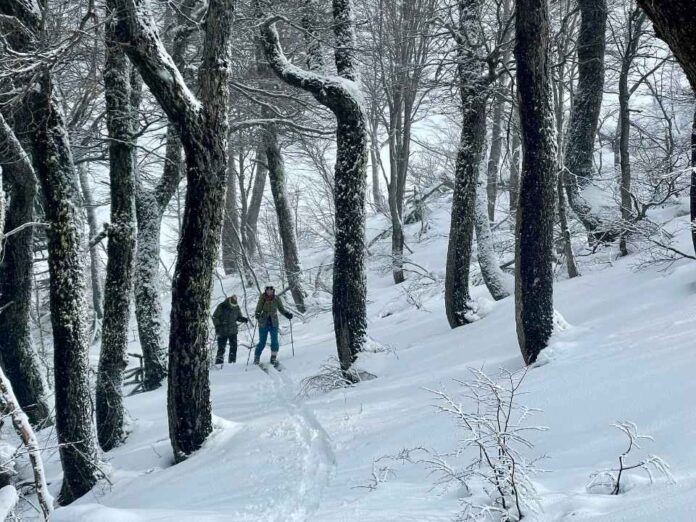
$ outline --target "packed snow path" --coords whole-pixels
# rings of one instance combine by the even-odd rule
[[[286,408],[295,432],[298,449],[290,452],[299,459],[301,471],[291,488],[296,490],[285,496],[283,510],[276,504],[273,511],[268,513],[268,520],[291,521],[304,521],[310,519],[320,506],[323,491],[328,484],[335,469],[336,461],[328,435],[313,413],[299,398],[294,384],[286,371],[278,372],[271,366],[267,373],[278,401]]]

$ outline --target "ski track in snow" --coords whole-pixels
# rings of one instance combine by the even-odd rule
[[[278,401],[287,411],[300,447],[301,457],[301,476],[292,487],[297,494],[285,496],[284,509],[279,510],[277,505],[273,506],[268,515],[268,520],[297,521],[308,521],[320,506],[324,490],[333,476],[336,465],[336,460],[329,436],[310,408],[297,396],[294,383],[285,370],[280,372],[269,366],[268,376]]]

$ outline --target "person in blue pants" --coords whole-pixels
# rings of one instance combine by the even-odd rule
[[[276,296],[274,287],[269,285],[265,287],[264,291],[259,298],[255,312],[255,316],[258,322],[259,328],[259,342],[255,348],[254,364],[259,364],[261,355],[267,343],[269,333],[271,338],[271,354],[270,363],[275,366],[278,364],[277,357],[279,346],[278,334],[279,322],[278,313],[282,314],[289,320],[293,319],[293,314],[287,311],[284,306],[280,297]]]

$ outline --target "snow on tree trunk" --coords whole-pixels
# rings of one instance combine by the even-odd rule
[[[101,324],[103,320],[103,298],[101,282],[100,260],[97,247],[89,248],[90,262],[90,275],[92,294],[92,307],[95,315],[92,336],[95,342],[101,334]],[[95,237],[99,232],[96,215],[95,204],[88,176],[88,172],[84,163],[77,167],[82,196],[86,212],[89,234],[90,239]]]
[[[476,200],[474,216],[474,226],[476,234],[477,250],[477,258],[484,282],[492,297],[497,301],[510,296],[514,291],[514,280],[512,276],[503,272],[499,265],[499,261],[494,248],[494,241],[489,220],[490,202],[489,195],[485,189],[491,178],[487,175],[485,180],[480,176],[476,196]]]
[[[135,239],[134,174],[137,158],[133,138],[133,120],[131,110],[131,89],[129,64],[113,35],[114,22],[112,18],[105,27],[105,57],[104,78],[106,107],[106,123],[109,135],[110,222],[108,233],[108,257],[106,271],[104,316],[102,341],[97,376],[96,399],[96,415],[98,440],[102,449],[108,451],[121,443],[125,438],[124,422],[125,414],[122,389],[124,372],[127,365],[128,333]],[[113,12],[114,6],[110,0],[107,3],[107,10]]]
[[[523,147],[523,161],[518,208],[515,251],[516,318],[518,340],[526,364],[533,364],[541,350],[545,348],[553,330],[553,231],[555,212],[556,150],[549,70],[549,29],[548,0],[517,0],[515,21],[516,29],[515,55],[517,64],[518,93]]]
[[[350,0],[333,0],[333,25],[336,44],[333,55],[339,77],[331,77],[304,70],[291,64],[284,55],[272,18],[261,24],[261,37],[265,55],[273,71],[288,84],[309,92],[322,104],[332,110],[337,120],[337,144],[334,195],[336,236],[334,258],[332,307],[338,355],[343,370],[348,377],[348,370],[363,348],[366,333],[365,214],[366,177],[368,146],[366,116],[357,82],[355,58],[355,41]]]
[[[485,138],[487,81],[484,77],[483,63],[480,50],[475,43],[481,41],[482,34],[478,23],[481,7],[480,0],[464,0],[459,3],[459,28],[457,40],[458,77],[462,116],[462,129],[455,167],[454,186],[445,280],[445,308],[450,327],[454,328],[470,323],[476,318],[470,302],[469,279],[476,199],[476,192],[479,170]]]
[[[25,410],[33,426],[52,424],[50,409],[46,401],[45,388],[36,354],[33,347],[30,324],[33,256],[33,227],[29,227],[5,239],[4,246],[0,241],[0,309],[4,310],[0,315],[0,358],[2,368],[14,386],[20,404]],[[3,182],[10,196],[5,227],[8,232],[34,220],[34,205],[37,188],[37,180],[30,160],[8,124],[0,113],[0,164],[3,174]]]
[[[50,73],[46,72],[40,80],[40,90],[32,95],[36,128],[33,134],[34,159],[46,202],[44,208],[49,227],[47,231],[50,281],[49,290],[51,317],[54,342],[55,402],[56,427],[63,470],[63,483],[59,498],[62,504],[67,504],[87,493],[97,482],[95,464],[97,456],[92,419],[92,405],[89,382],[88,342],[84,323],[85,313],[83,306],[85,296],[84,275],[80,247],[81,243],[78,211],[75,203],[78,199],[77,179],[72,159],[67,132],[58,101],[54,97]]]
[[[284,164],[278,139],[277,130],[274,125],[268,125],[263,130],[263,135],[269,179],[275,207],[283,252],[284,266],[290,289],[295,305],[300,312],[304,313],[306,309],[304,301],[305,293],[302,284],[302,270],[300,262],[292,213],[287,197]]]
[[[192,93],[169,55],[165,51],[148,10],[142,0],[116,0],[119,16],[116,32],[132,62],[178,132],[185,152],[187,184],[185,208],[172,287],[172,307],[170,319],[168,399],[169,433],[176,461],[181,461],[199,448],[212,430],[207,344],[210,301],[213,271],[219,252],[223,220],[227,159],[229,49],[232,19],[232,3],[227,0],[210,1],[204,24],[203,48],[199,79],[200,102]]]
[[[611,240],[615,234],[582,195],[582,189],[594,179],[594,167],[593,163],[595,142],[604,90],[604,65],[606,41],[605,36],[607,13],[606,0],[578,0],[581,17],[581,22],[577,42],[578,70],[578,79],[573,98],[573,105],[568,127],[563,178],[570,206],[586,228],[594,237],[605,240]]]
[[[158,283],[160,268],[160,234],[163,215],[176,190],[183,175],[183,165],[182,148],[177,129],[170,123],[167,129],[163,173],[157,185],[152,189],[147,189],[136,172],[136,218],[138,226],[134,279],[134,295],[136,318],[141,349],[143,354],[144,378],[143,385],[146,392],[159,387],[166,376],[167,354],[162,339],[162,308]],[[171,46],[172,60],[180,71],[185,67],[184,55],[189,42],[191,32],[186,27],[196,0],[185,0],[178,8],[176,23],[179,29],[175,31]]]

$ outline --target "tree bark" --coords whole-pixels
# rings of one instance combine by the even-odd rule
[[[230,275],[237,272],[239,266],[241,245],[239,243],[239,234],[241,230],[239,212],[237,204],[237,181],[238,175],[234,160],[234,147],[232,147],[233,139],[228,140],[228,170],[226,187],[225,208],[225,216],[223,225],[222,240],[222,253],[223,267],[226,275]]]
[[[482,37],[479,21],[481,6],[480,0],[460,0],[459,5],[459,22],[457,48],[459,93],[461,98],[462,126],[460,141],[456,159],[454,187],[446,266],[445,287],[445,309],[450,327],[454,328],[473,322],[475,315],[470,301],[469,286],[469,279],[478,175],[485,138],[486,111],[486,91],[489,84],[484,77],[484,64],[480,51],[473,42],[480,42]]]
[[[523,162],[517,220],[515,253],[516,313],[517,336],[526,365],[535,362],[540,351],[545,348],[553,330],[553,231],[555,210],[556,152],[549,70],[549,21],[547,0],[517,0],[515,21],[516,29],[515,55],[517,64],[518,93],[523,147]]]
[[[489,156],[487,166],[487,181],[486,185],[487,201],[487,213],[489,221],[493,224],[495,215],[495,209],[498,191],[499,172],[503,141],[502,132],[502,126],[505,102],[502,96],[495,96],[494,103],[491,131],[491,142]]]
[[[610,240],[615,237],[615,233],[607,230],[607,225],[582,195],[582,190],[594,177],[593,157],[595,140],[597,131],[604,88],[604,62],[606,42],[605,37],[607,14],[606,0],[578,0],[581,16],[581,23],[577,43],[578,71],[578,81],[575,90],[566,143],[565,160],[563,177],[570,206],[591,235],[599,239]]]
[[[305,295],[302,283],[302,272],[293,220],[292,212],[288,203],[285,178],[285,170],[280,147],[278,141],[277,130],[274,125],[268,125],[263,131],[263,136],[268,172],[276,213],[283,252],[284,266],[292,296],[296,307],[303,314],[306,310],[304,301]]]
[[[33,95],[33,105],[37,126],[33,135],[35,162],[46,202],[45,211],[50,227],[47,232],[49,256],[50,289],[49,293],[54,344],[55,406],[56,427],[64,476],[59,498],[61,503],[67,504],[87,493],[97,482],[95,463],[97,459],[92,420],[92,406],[88,376],[89,370],[87,337],[84,322],[84,274],[80,249],[81,243],[76,206],[78,195],[77,182],[65,125],[58,103],[54,96],[50,73],[46,72],[40,80],[40,92]]]
[[[50,409],[46,401],[44,385],[32,341],[30,309],[31,305],[33,254],[33,226],[29,227],[5,239],[4,244],[0,243],[0,309],[4,309],[0,316],[0,360],[4,371],[12,383],[19,403],[34,426],[46,426],[52,424]],[[11,196],[4,230],[9,231],[34,221],[34,205],[37,189],[37,182],[34,170],[28,157],[10,127],[0,113],[0,164],[3,174],[3,183]]]
[[[257,237],[258,219],[265,189],[268,174],[267,163],[265,157],[265,151],[262,143],[260,143],[257,149],[256,156],[256,167],[254,180],[251,197],[246,210],[246,217],[244,221],[244,229],[245,251],[250,258],[257,254]]]
[[[334,260],[332,306],[337,349],[340,363],[346,377],[350,378],[349,369],[363,347],[366,331],[365,216],[366,174],[368,150],[366,116],[359,97],[354,94],[358,91],[355,57],[355,43],[350,0],[333,0],[334,33],[336,44],[333,55],[339,77],[331,77],[303,70],[290,64],[283,53],[273,21],[265,21],[261,27],[261,38],[267,60],[275,73],[289,84],[309,92],[321,103],[332,110],[337,120],[334,200],[336,216],[336,230]]]
[[[231,37],[232,5],[229,0],[215,0],[210,3],[206,14],[202,58],[199,77],[200,102],[194,97],[169,55],[165,52],[143,0],[117,0],[119,17],[116,31],[130,59],[177,130],[185,151],[187,183],[186,202],[172,288],[172,309],[170,318],[168,404],[169,431],[176,461],[180,461],[199,448],[212,430],[207,344],[210,300],[213,270],[219,251],[222,228],[227,161],[229,46]]]
[[[125,414],[122,391],[123,374],[127,365],[128,332],[135,238],[134,180],[137,157],[133,139],[133,115],[131,109],[131,89],[130,68],[125,55],[114,38],[114,21],[112,17],[105,27],[105,58],[104,77],[107,125],[109,142],[111,216],[108,237],[108,257],[106,271],[104,321],[101,348],[97,376],[96,399],[96,415],[98,440],[102,449],[108,451],[121,444],[125,438],[124,420]],[[107,0],[108,16],[113,14],[114,6],[112,0]]]
[[[512,230],[515,230],[519,195],[520,173],[520,157],[521,153],[520,130],[518,112],[517,108],[513,108],[514,113],[513,118],[510,163],[510,171],[509,204],[511,224]]]
[[[103,299],[101,279],[101,272],[99,268],[100,261],[97,247],[89,249],[90,261],[90,274],[92,294],[92,305],[94,313],[94,324],[92,328],[92,336],[94,342],[101,336],[101,325],[103,321]],[[88,172],[84,164],[77,167],[78,171],[82,197],[86,211],[89,234],[90,239],[95,237],[99,232],[95,208],[95,204],[88,176]]]
[[[170,122],[167,128],[165,147],[165,158],[162,176],[154,189],[147,189],[136,172],[136,195],[137,244],[134,273],[134,290],[135,312],[141,349],[143,354],[144,374],[143,387],[146,392],[160,387],[167,373],[167,355],[162,339],[162,308],[158,282],[160,271],[160,243],[161,225],[164,213],[175,193],[184,173],[182,147],[176,127]],[[180,71],[185,67],[185,54],[190,38],[191,30],[188,26],[196,0],[185,0],[178,8],[176,19],[177,30],[175,31],[171,46],[171,57],[174,64]]]

